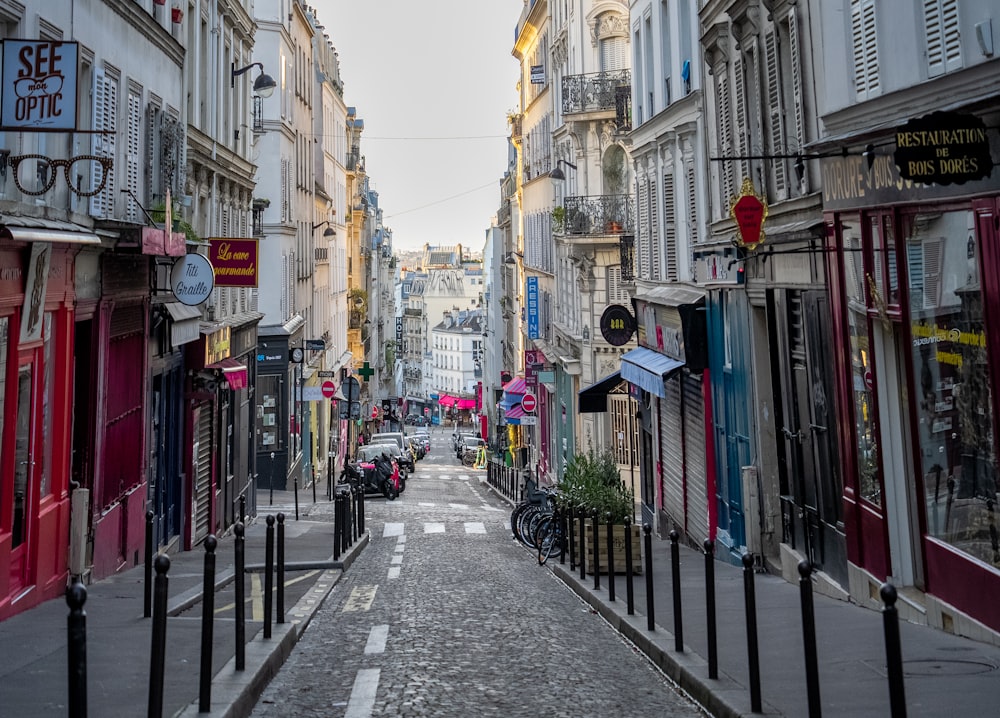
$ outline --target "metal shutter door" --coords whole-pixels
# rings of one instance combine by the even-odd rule
[[[683,460],[681,401],[681,392],[678,379],[674,377],[665,382],[666,396],[660,400],[660,448],[662,467],[662,483],[663,509],[680,529],[685,526],[684,505]]]
[[[194,543],[198,543],[208,535],[210,531],[212,484],[211,460],[212,454],[212,413],[209,406],[204,405],[199,412],[196,430],[196,441],[193,454],[195,464],[194,469],[194,476],[195,480],[193,513],[194,519]]]
[[[683,423],[684,427],[686,471],[688,500],[687,505],[688,534],[694,540],[701,541],[708,537],[708,509],[706,451],[706,436],[704,418],[704,403],[702,393],[702,380],[700,376],[688,374],[683,379],[684,405]]]

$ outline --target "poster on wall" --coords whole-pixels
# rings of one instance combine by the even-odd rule
[[[21,345],[41,340],[47,284],[51,255],[51,244],[46,242],[34,242],[32,247],[22,310],[20,340]]]

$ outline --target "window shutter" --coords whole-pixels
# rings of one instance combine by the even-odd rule
[[[769,115],[769,129],[770,149],[773,156],[788,154],[785,144],[784,113],[781,92],[780,57],[778,50],[778,37],[772,26],[765,31],[766,74]],[[787,168],[785,159],[776,157],[771,163],[772,182],[775,196],[781,199],[787,198]]]
[[[923,292],[923,303],[924,309],[937,309],[940,302],[941,278],[943,239],[938,237],[924,240],[921,244],[923,250],[922,254]],[[915,272],[911,271],[911,280]]]
[[[126,187],[137,197],[141,199],[140,186],[141,117],[142,118],[141,98],[140,94],[130,88],[127,97],[128,106],[127,127]],[[137,201],[126,202],[127,211],[126,216],[129,221],[134,222],[138,220],[138,212]]]
[[[677,239],[675,201],[675,184],[673,174],[668,173],[663,175],[663,240],[665,264],[665,280],[670,281],[676,281],[678,277],[677,268]]]
[[[743,55],[739,51],[734,60],[734,100],[736,113],[735,122],[735,154],[741,157],[745,157],[749,154],[747,150],[748,126],[748,119]],[[750,177],[750,166],[748,160],[739,160],[740,174],[736,182],[741,182],[743,177]],[[729,186],[730,194],[735,194],[735,187]],[[728,197],[724,197],[724,203],[728,205]]]
[[[281,317],[286,320],[290,315],[289,308],[289,259],[287,255],[282,255],[282,273],[281,284],[280,307]]]
[[[290,206],[289,185],[289,161],[286,159],[281,159],[281,174],[280,178],[281,186],[281,206],[280,221],[283,223],[287,221],[289,217]]]
[[[718,75],[718,122],[721,157],[729,157],[733,156],[731,104],[730,99],[729,79],[725,71]],[[720,183],[720,216],[727,216],[730,197],[734,194],[733,177],[733,162],[727,161],[722,161],[719,175]]]
[[[686,215],[688,218],[690,229],[690,243],[693,246],[699,242],[698,208],[696,191],[697,183],[695,168],[693,160],[687,160],[686,167],[687,201]]]
[[[648,186],[649,190],[648,211],[648,231],[651,254],[650,278],[659,281],[662,277],[662,256],[658,217],[658,200],[656,183],[651,181]]]
[[[601,63],[603,71],[608,72],[620,70],[626,67],[626,45],[624,37],[611,37],[601,40]]]
[[[878,70],[877,37],[876,33],[875,0],[852,0],[851,14],[855,84],[858,100],[864,100],[877,96],[880,90]]]
[[[650,279],[651,265],[652,260],[649,233],[648,200],[649,180],[643,180],[640,184],[640,190],[637,195],[639,255],[638,275],[644,279]]]
[[[932,77],[962,67],[957,0],[924,0],[924,9],[928,67],[928,75]]]
[[[801,60],[796,11],[794,7],[789,10],[788,17],[789,49],[794,120],[794,130],[797,148],[801,149],[805,143],[804,112],[804,102],[801,69]],[[804,174],[800,190],[804,193],[808,191],[808,175]]]
[[[93,155],[115,158],[116,134],[117,81],[107,76],[105,70],[99,69],[95,73],[95,79],[93,103],[93,129],[98,130],[107,130],[106,134],[93,134],[92,147]],[[89,212],[93,217],[104,218],[109,217],[113,208],[114,188],[114,172],[113,167],[108,173],[104,189],[90,198]],[[90,187],[96,187],[99,183],[101,170],[95,163],[92,171]]]

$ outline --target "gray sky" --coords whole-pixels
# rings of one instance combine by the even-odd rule
[[[511,54],[515,25],[524,3],[519,0],[357,0],[313,0],[317,15],[338,52],[347,106],[354,106],[365,123],[361,149],[396,249],[414,249],[426,243],[482,248],[487,228],[499,205],[499,183],[506,165],[506,112],[517,107],[518,64]]]

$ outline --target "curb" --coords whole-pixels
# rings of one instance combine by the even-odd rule
[[[316,613],[349,567],[370,541],[370,534],[367,530],[342,557],[343,570],[332,568],[325,569],[314,585],[288,612],[288,623],[276,624],[271,639],[263,639],[261,630],[245,647],[245,671],[235,670],[235,656],[228,661],[212,679],[212,711],[199,713],[199,698],[175,714],[173,718],[240,718],[250,715],[261,695],[273,677],[277,674]]]

